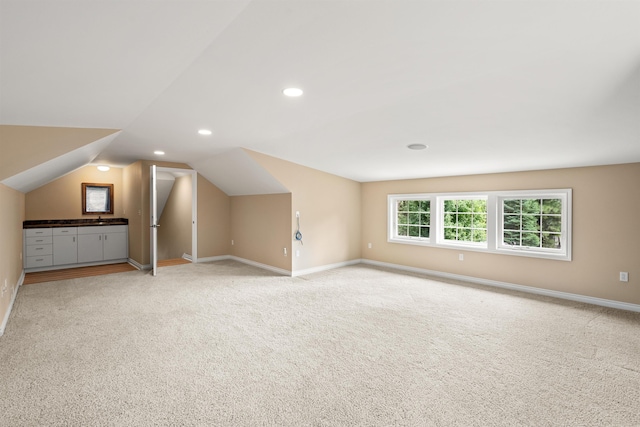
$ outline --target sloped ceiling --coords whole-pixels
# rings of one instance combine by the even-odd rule
[[[113,141],[119,133],[118,131],[100,139],[47,161],[3,180],[2,184],[24,193],[29,192],[85,165],[89,163]]]
[[[359,181],[455,175],[636,162],[640,160],[640,1],[521,0],[512,2],[487,0],[467,1],[435,0],[358,1],[242,0],[152,2],[144,0],[89,2],[83,0],[47,1],[3,0],[0,4],[0,123],[11,125],[50,126],[123,129],[94,161],[123,166],[139,159],[152,159],[154,149],[167,152],[162,160],[187,163],[233,193],[279,191],[275,182],[265,183],[241,155],[226,153],[245,148]],[[221,168],[237,172],[244,165],[255,182],[235,184],[219,174]],[[301,98],[285,98],[281,90],[294,85],[305,90]],[[419,153],[406,149],[413,142],[430,146]],[[214,131],[210,137],[196,134],[201,127]]]
[[[234,149],[224,153],[204,160],[191,163],[190,166],[228,195],[232,196],[287,193],[290,191],[278,181],[242,149]]]

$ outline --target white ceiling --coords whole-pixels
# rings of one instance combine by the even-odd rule
[[[139,159],[153,159],[153,149],[165,150],[164,160],[200,165],[202,174],[214,174],[207,165],[221,164],[213,158],[242,147],[359,181],[454,175],[635,162],[640,161],[640,1],[521,0],[517,1],[396,0],[392,1],[322,0],[113,1],[87,0],[46,1],[0,0],[0,123],[18,125],[115,128],[124,130],[94,161],[121,166]],[[285,98],[281,90],[296,85],[306,92],[301,98]],[[410,143],[425,143],[431,148],[417,152],[405,148]],[[212,137],[197,135],[199,128],[213,129]]]

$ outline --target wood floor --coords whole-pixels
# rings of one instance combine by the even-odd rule
[[[131,271],[135,271],[138,269],[127,263],[121,263],[117,264],[113,264],[65,269],[27,273],[25,274],[24,285],[46,282],[63,280],[86,277],[110,274]],[[190,263],[190,261],[181,258],[175,259],[158,261],[158,267],[163,267]]]

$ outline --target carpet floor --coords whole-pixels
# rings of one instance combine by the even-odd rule
[[[20,287],[4,336],[0,338],[0,425],[14,426],[456,426],[640,426],[640,314],[453,282],[447,283],[422,276],[358,265],[296,278],[280,276],[232,261],[180,265],[161,270],[156,278],[143,270]]]

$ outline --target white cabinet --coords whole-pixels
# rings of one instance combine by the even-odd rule
[[[24,230],[24,268],[31,268],[51,266],[53,262],[52,232],[51,228],[36,228]]]
[[[128,255],[127,225],[117,225],[113,226],[96,226],[78,227],[78,263],[93,262],[107,260],[126,259]]]
[[[52,229],[53,239],[53,265],[57,265],[74,264],[78,262],[77,227],[61,227]]]
[[[117,227],[123,227],[118,229],[112,230],[104,233],[103,246],[103,255],[105,260],[114,259],[123,259],[128,257],[128,242],[126,226],[112,226],[108,228]]]
[[[47,228],[30,228],[24,229],[24,268],[33,271],[47,270],[53,268],[70,268],[84,264],[104,264],[113,261],[125,261],[128,257],[128,225],[106,225],[102,226],[57,227]]]

